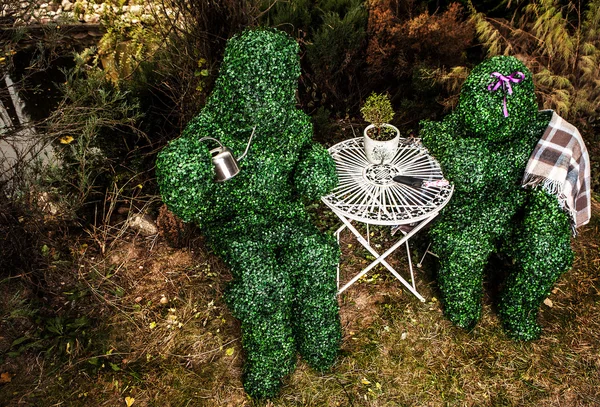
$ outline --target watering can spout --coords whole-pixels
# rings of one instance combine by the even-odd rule
[[[214,180],[217,182],[223,182],[229,180],[239,173],[240,169],[238,163],[240,161],[246,156],[250,147],[256,127],[254,127],[244,152],[241,156],[236,159],[230,150],[226,147],[217,139],[207,136],[200,139],[199,141],[210,140],[217,142],[221,146],[210,151],[215,172],[215,176]]]

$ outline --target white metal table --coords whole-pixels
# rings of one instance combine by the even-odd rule
[[[439,163],[430,155],[418,138],[400,139],[399,148],[393,160],[388,164],[372,164],[367,160],[364,150],[362,137],[342,141],[328,149],[336,164],[340,184],[333,192],[326,196],[322,197],[322,201],[339,217],[343,224],[335,233],[339,243],[340,233],[347,227],[359,241],[376,259],[339,289],[340,269],[337,273],[338,295],[343,292],[377,265],[382,264],[410,291],[424,303],[425,299],[416,290],[412,263],[408,243],[409,239],[437,216],[439,212],[449,201],[453,192],[453,186],[445,182]],[[369,225],[404,226],[400,228],[403,236],[381,255],[370,246]],[[406,247],[410,273],[410,283],[397,272],[385,259],[404,243]],[[396,175],[409,176],[423,180],[422,186],[414,187],[392,180]],[[366,240],[352,224],[353,220],[367,225],[367,235]]]

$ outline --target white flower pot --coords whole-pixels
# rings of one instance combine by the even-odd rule
[[[399,142],[400,134],[399,130],[394,126],[390,124],[385,123],[381,126],[391,128],[395,131],[396,135],[393,139],[385,141],[379,141],[371,139],[368,135],[368,130],[375,127],[371,124],[364,129],[364,146],[367,159],[373,164],[387,164],[391,162],[397,151]]]

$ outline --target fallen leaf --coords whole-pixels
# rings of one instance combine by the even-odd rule
[[[10,383],[12,378],[10,374],[11,373],[5,372],[0,374],[0,384],[6,383]]]
[[[156,328],[157,325],[156,322],[151,322],[149,325],[149,327],[152,331],[152,329]]]
[[[232,347],[230,348],[228,348],[225,353],[226,353],[227,356],[232,356],[234,353],[235,349]]]
[[[545,305],[549,307],[553,307],[553,301],[548,298],[547,298],[543,301]]]
[[[361,383],[362,381],[362,384],[366,385],[370,385],[372,383],[365,378],[362,378]]]
[[[74,141],[74,138],[70,136],[65,136],[61,138],[60,137],[59,142],[62,144],[69,144]]]
[[[131,407],[135,401],[136,400],[132,397],[127,396],[126,398],[125,396],[125,402],[127,407]]]

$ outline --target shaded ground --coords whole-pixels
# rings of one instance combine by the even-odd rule
[[[221,293],[230,275],[226,267],[206,249],[201,238],[192,238],[184,248],[171,248],[163,238],[143,238],[130,233],[114,242],[103,257],[92,244],[72,242],[70,257],[49,251],[52,266],[44,272],[43,289],[37,288],[20,275],[0,279],[0,405],[14,406],[144,406],[584,406],[600,405],[597,390],[600,386],[600,205],[595,202],[592,222],[583,228],[573,244],[577,254],[573,269],[561,278],[539,316],[544,329],[543,339],[530,343],[512,342],[503,333],[493,305],[498,281],[488,278],[483,318],[471,333],[455,328],[443,317],[435,286],[435,259],[428,256],[422,269],[417,269],[418,288],[428,301],[423,304],[406,291],[384,268],[377,268],[339,297],[344,334],[340,359],[330,374],[316,374],[300,360],[297,369],[286,381],[279,399],[256,403],[246,397],[240,381],[242,361],[239,325],[224,306]],[[345,279],[369,263],[368,253],[345,232],[341,242]],[[322,229],[336,229],[335,219],[322,208],[313,208]],[[389,228],[372,229],[372,241],[385,247],[389,240]],[[407,271],[401,250],[392,259],[399,269]],[[412,246],[415,255],[421,254],[427,242],[423,237]]]

